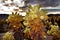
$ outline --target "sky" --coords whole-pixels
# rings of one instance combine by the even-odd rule
[[[39,3],[43,6],[54,6],[52,7],[60,6],[60,0],[27,0],[28,2],[33,4],[38,3]]]

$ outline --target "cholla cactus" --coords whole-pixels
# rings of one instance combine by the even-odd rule
[[[25,35],[24,36],[25,38],[29,38],[29,36],[30,28],[28,27],[26,27],[24,31]]]
[[[56,31],[58,32],[55,32],[52,34],[54,38],[52,39],[56,40],[59,40],[60,38],[60,30]]]
[[[31,5],[30,5],[28,9],[27,14],[24,18],[26,18],[23,20],[31,20],[37,17],[38,16],[36,15],[40,16],[40,12],[39,10],[40,6],[38,5],[35,6]],[[28,16],[28,17],[27,18],[27,16]],[[39,14],[39,15],[38,15],[38,14]]]
[[[39,5],[31,6],[30,4],[29,9],[26,16],[24,18],[25,21],[23,22],[25,26],[30,27],[29,33],[28,34],[30,35],[31,39],[36,40],[40,40],[41,37],[42,39],[45,35],[45,32],[43,31],[44,25],[41,19],[40,18],[40,11],[39,10],[40,6]],[[34,37],[34,35],[35,35],[35,36]]]
[[[59,26],[55,23],[55,25],[50,25],[51,29],[46,32],[50,35],[54,35],[52,34],[56,32],[59,30]]]
[[[8,32],[4,34],[3,39],[4,40],[14,40],[14,37],[12,33],[10,32]]]
[[[19,13],[16,12],[16,13],[11,12],[13,13],[9,15],[7,21],[8,19],[7,23],[8,21],[12,27],[16,27],[17,28],[22,27],[22,23],[20,22],[24,19],[23,18],[20,14],[19,16]]]
[[[25,21],[24,24],[26,27],[28,25],[28,21],[31,20],[33,20],[35,18],[40,18],[41,19],[43,15],[43,19],[46,20],[48,19],[48,16],[46,16],[47,11],[45,10],[41,10],[40,12],[40,9],[41,5],[37,4],[39,5],[30,5],[28,8],[27,14],[24,18]]]
[[[12,11],[12,15],[11,13],[8,18],[8,22],[12,23],[15,22],[13,23],[17,22],[17,23],[22,21],[22,19],[23,19],[21,15],[18,14],[20,13],[15,12],[17,13],[13,13]]]

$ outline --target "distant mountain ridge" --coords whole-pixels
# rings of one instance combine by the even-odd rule
[[[6,14],[0,14],[0,19],[7,19],[8,17],[8,15]]]

